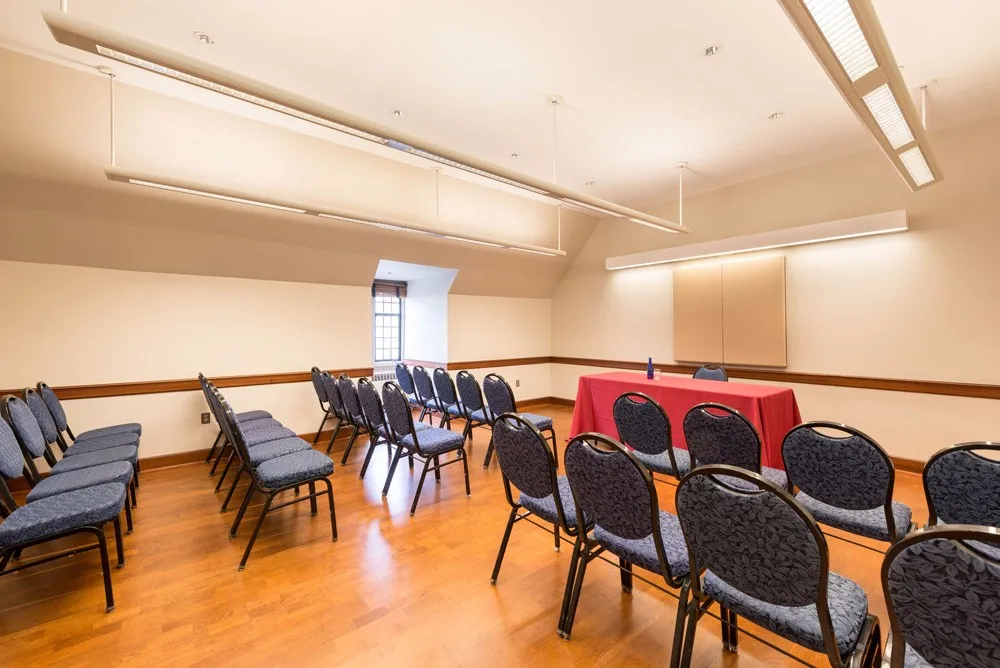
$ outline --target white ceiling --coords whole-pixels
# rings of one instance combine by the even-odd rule
[[[375,279],[398,281],[412,281],[436,276],[447,273],[456,273],[457,270],[435,266],[417,264],[381,259],[376,270]]]
[[[69,0],[73,14],[369,118],[466,153],[551,179],[553,138],[550,95],[560,94],[566,102],[559,110],[557,182],[582,191],[592,179],[594,195],[637,206],[667,200],[676,192],[676,162],[690,162],[686,192],[710,189],[872,146],[872,142],[831,84],[775,0],[507,0],[500,2],[381,0],[357,1],[261,0]],[[1000,41],[994,37],[1000,18],[999,0],[873,0],[906,81],[914,89],[931,79],[929,128],[944,129],[1000,114]],[[56,44],[39,17],[40,8],[58,8],[58,0],[21,0],[0,4],[0,45],[95,67],[103,60]],[[408,161],[414,158],[340,136],[158,77],[117,67],[121,80],[290,127]],[[192,30],[208,31],[217,42],[209,47],[193,39]],[[722,46],[719,55],[705,58],[701,52],[711,43]],[[785,113],[777,122],[766,117],[777,110]]]

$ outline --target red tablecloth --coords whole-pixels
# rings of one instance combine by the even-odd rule
[[[626,391],[642,392],[652,397],[664,408],[671,422],[674,447],[687,448],[683,432],[683,419],[689,409],[702,402],[716,402],[739,410],[758,428],[763,438],[762,465],[784,470],[781,454],[781,441],[790,429],[802,421],[793,390],[786,388],[731,382],[725,382],[666,376],[659,379],[648,380],[644,373],[613,372],[580,377],[570,433],[571,438],[581,433],[593,431],[618,437],[611,409],[616,398]]]

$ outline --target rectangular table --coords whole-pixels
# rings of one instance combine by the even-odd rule
[[[802,421],[793,390],[785,388],[743,383],[726,382],[667,376],[657,379],[647,379],[644,373],[624,372],[611,372],[580,377],[569,438],[582,433],[592,431],[618,437],[612,411],[614,401],[624,392],[635,391],[649,395],[663,407],[670,421],[674,447],[687,448],[683,432],[683,420],[688,410],[699,403],[712,402],[719,403],[739,410],[756,426],[763,437],[762,466],[784,470],[781,454],[781,442],[790,429]]]

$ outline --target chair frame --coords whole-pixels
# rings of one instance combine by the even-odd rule
[[[370,438],[374,436],[369,432],[368,427],[354,381],[345,373],[336,379],[337,385],[346,422],[352,427],[351,435],[342,457],[341,465],[345,466],[357,438],[363,429]],[[341,389],[341,383],[346,383],[350,385],[354,400],[359,410],[360,415],[352,415],[344,400],[344,393]],[[328,455],[332,448],[334,438],[332,438],[327,451]]]
[[[470,377],[475,384],[481,409],[471,409],[462,398],[461,393],[458,393],[466,424],[462,436],[468,439],[473,439],[473,429],[476,427],[483,427],[492,430],[492,424],[489,418],[489,409],[484,399],[481,385],[474,375],[467,370],[460,370],[456,376],[456,387],[459,378]],[[481,421],[472,417],[473,410],[482,410],[486,421]]]
[[[579,533],[579,529],[568,524],[558,488],[558,477],[555,459],[548,441],[533,424],[514,413],[507,413],[498,417],[497,420],[510,420],[528,428],[543,447],[548,461],[553,498],[556,508],[558,521],[553,524],[554,546],[555,551],[560,551],[560,530],[570,538],[576,539]],[[548,528],[531,519],[535,515],[514,501],[510,482],[501,464],[500,468],[506,499],[511,509],[490,580],[490,585],[496,585],[509,539],[515,524],[523,519],[548,532]],[[584,527],[585,532],[591,527]]]
[[[435,413],[445,413],[440,408],[440,403],[434,386],[433,377],[422,365],[416,365],[410,370],[414,383],[414,392],[421,409],[420,414],[417,421],[422,421],[426,415],[429,422],[433,427],[433,417]],[[420,389],[419,385],[416,381],[416,373],[418,369],[427,376],[431,385],[431,397],[424,396]],[[434,401],[434,406],[429,405],[432,400]],[[399,388],[401,392],[403,388]]]
[[[830,613],[828,599],[829,549],[825,536],[816,520],[788,491],[754,472],[733,465],[717,464],[696,467],[682,479],[675,494],[675,500],[689,480],[697,476],[713,477],[713,483],[727,488],[735,494],[744,496],[771,493],[782,499],[807,525],[816,543],[820,559],[816,606],[827,659],[831,666],[855,668],[880,666],[882,660],[880,628],[878,618],[869,612],[861,629],[855,649],[845,665],[841,659]],[[680,665],[684,668],[690,667],[698,620],[707,613],[712,603],[719,603],[723,645],[728,652],[738,652],[739,632],[738,615],[705,594],[701,585],[701,576],[705,569],[701,568],[688,541],[690,572],[689,580],[691,597],[689,602],[681,601],[678,608],[677,619],[687,619]],[[715,476],[727,476],[755,484],[759,489],[751,491],[730,487]],[[789,652],[751,633],[746,634],[791,658],[803,661]]]
[[[941,449],[929,458],[922,469],[921,476],[923,488],[929,514],[927,526],[933,526],[938,525],[938,516],[929,488],[927,474],[932,464],[943,456],[962,451],[968,451],[972,455],[993,463],[1000,465],[1000,460],[991,460],[975,453],[979,450],[987,450],[1000,453],[1000,443],[983,441],[981,442],[967,442],[958,444]]]
[[[434,470],[436,482],[440,482],[440,472],[442,468],[459,462],[463,464],[467,497],[471,497],[470,479],[468,469],[468,459],[464,442],[453,449],[431,455],[426,454],[420,449],[418,432],[415,430],[412,412],[407,410],[408,431],[400,436],[389,420],[387,410],[386,433],[396,448],[381,495],[386,498],[399,460],[405,455],[414,457],[423,463],[421,475],[411,504],[410,517],[414,515],[428,470]],[[388,391],[398,393],[406,402],[406,395],[395,382],[387,381],[383,386],[383,392]],[[456,452],[459,457],[440,463],[440,457],[449,452]],[[412,435],[414,446],[405,445],[401,439]]]
[[[387,446],[388,463],[391,464],[394,445],[388,437],[383,435],[379,428],[372,420],[365,408],[364,402],[360,401],[360,387],[363,385],[370,388],[377,401],[382,420],[381,424],[387,435],[389,431],[388,422],[380,395],[373,382],[367,378],[360,378],[358,382],[359,403],[362,410],[362,415],[366,423],[366,428],[369,435],[369,447],[359,474],[359,480],[364,478],[376,446],[383,443]]]
[[[598,450],[593,444],[598,443],[604,446],[604,452],[618,452],[624,455],[637,470],[646,486],[650,503],[650,516],[653,540],[659,564],[659,574],[671,588],[680,590],[680,598],[686,600],[689,588],[689,577],[687,573],[675,578],[670,571],[663,544],[659,516],[660,510],[655,484],[649,471],[626,447],[611,437],[593,431],[575,436],[567,445],[566,452],[575,447],[586,447]],[[586,521],[583,509],[570,482],[576,508],[578,526],[589,528],[578,533],[569,570],[558,627],[558,634],[566,640],[570,638],[587,566],[596,557],[615,564],[602,555],[606,548],[590,537],[590,528],[595,523]],[[621,573],[622,592],[631,593],[633,584],[633,565],[619,556],[617,565]],[[675,626],[672,655],[672,664],[679,655],[683,630],[683,618],[678,615]],[[636,576],[663,592],[675,597],[678,595],[640,576]]]
[[[339,378],[335,378],[330,372],[324,372],[324,378],[328,378],[330,382],[330,386],[326,387],[328,398],[333,414],[337,419],[337,423],[332,433],[326,449],[326,454],[330,454],[333,450],[335,442],[340,430],[344,424],[351,424],[347,414],[346,408],[340,391],[339,382]]]
[[[616,398],[613,406],[624,400],[635,402],[632,397],[642,398],[646,403],[652,404],[663,416],[666,422],[667,428],[667,446],[665,451],[668,453],[670,463],[675,473],[674,477],[677,482],[668,479],[662,479],[663,482],[676,486],[682,477],[679,472],[676,460],[672,438],[673,427],[669,418],[662,406],[652,397],[644,393],[636,391],[627,391]],[[621,436],[620,429],[617,420],[615,420],[618,433],[618,440],[623,444],[630,447]],[[654,480],[661,480],[654,475],[653,471],[649,471]]]
[[[324,399],[327,392],[322,377],[322,372],[318,367],[314,366],[310,371],[311,377],[317,397],[319,405],[324,414],[322,420],[312,441],[312,445],[315,446],[328,420],[336,416],[332,414],[332,405],[328,397]],[[320,394],[321,390],[324,396]]]
[[[723,366],[714,364],[709,364],[705,365],[700,365],[692,375],[692,379],[705,380],[716,380],[716,382],[728,382],[729,379],[728,372]],[[718,381],[715,379],[699,379],[694,376],[702,369],[713,371],[721,370],[725,376],[724,381]]]
[[[443,367],[435,368],[431,377],[437,399],[436,400],[442,416],[438,427],[451,429],[451,424],[452,416],[448,409],[454,407],[460,416],[464,416],[465,412],[454,380],[449,372]],[[450,384],[452,393],[456,400],[454,403],[445,404],[437,385],[439,377],[443,379],[442,382],[446,382]]]
[[[504,377],[495,373],[489,373],[484,378],[484,384],[487,379],[494,378],[500,381],[506,387],[510,400],[510,404],[512,408],[511,412],[519,414],[515,398],[511,387]],[[556,435],[554,425],[541,431],[543,434],[548,433],[548,438],[551,442],[553,454],[556,462],[557,468],[559,459]],[[491,437],[484,460],[483,468],[488,469],[491,461],[494,449],[492,437]],[[497,416],[493,414],[492,409],[484,401],[484,411],[490,420],[491,430],[492,424],[496,421]]]
[[[889,471],[889,476],[883,508],[886,516],[887,528],[890,538],[890,545],[895,543],[917,526],[911,521],[901,537],[897,529],[892,511],[893,496],[895,477],[895,467],[889,455],[877,441],[860,430],[844,424],[827,421],[813,421],[800,424],[792,428],[785,436],[782,441],[782,460],[785,460],[784,449],[790,435],[798,431],[808,429],[830,429],[842,432],[862,439],[871,445],[883,460]],[[830,534],[831,537],[880,554],[885,552],[876,548],[838,535]],[[795,489],[795,484],[790,473],[786,468],[786,474],[790,488]],[[830,526],[845,533],[852,533],[846,530]]]
[[[899,553],[917,543],[935,539],[944,539],[963,542],[972,541],[990,543],[995,547],[1000,548],[1000,530],[994,527],[971,525],[952,524],[929,526],[911,532],[890,547],[883,561],[880,579],[889,622],[889,634],[885,650],[887,661],[884,665],[890,668],[903,668],[904,664],[906,643],[900,627],[899,617],[889,592],[888,574],[893,563]],[[962,547],[971,551],[978,557],[1000,567],[1000,561],[992,558],[966,545]],[[895,651],[897,641],[902,646],[902,651]],[[963,446],[972,444],[966,442]]]

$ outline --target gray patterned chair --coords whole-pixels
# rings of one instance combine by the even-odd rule
[[[320,425],[311,444],[316,444],[328,420],[335,417],[332,411],[332,406],[327,395],[326,387],[323,381],[322,372],[318,367],[314,366],[310,371],[311,381],[318,400],[319,405],[324,414]]]
[[[421,410],[417,421],[423,421],[424,417],[427,416],[431,424],[433,424],[433,416],[438,413],[443,413],[440,407],[435,393],[433,381],[430,375],[423,366],[418,365],[413,367],[412,371],[415,390],[415,395],[419,403]]]
[[[478,381],[468,370],[458,372],[456,379],[457,389],[463,410],[466,423],[462,436],[467,439],[472,438],[472,430],[476,427],[492,428],[492,421],[489,414],[489,410],[484,401],[482,390]]]
[[[339,387],[338,380],[329,373],[325,371],[321,373],[321,381],[325,389],[326,395],[328,399],[332,415],[337,421],[336,425],[333,430],[327,449],[327,454],[331,453],[335,441],[342,426],[348,423],[348,419]]]
[[[253,410],[236,414],[236,417],[247,430],[263,429],[283,426],[273,418],[269,412],[262,410]],[[232,447],[226,440],[221,425],[217,436],[205,459],[206,465],[216,455],[214,463],[210,470],[210,477],[214,475],[221,460],[226,453],[230,454],[229,464],[232,460]],[[208,380],[203,374],[199,372],[198,380],[210,410],[218,423],[218,417],[211,408],[211,402],[208,392]]]
[[[558,448],[552,417],[518,411],[513,392],[508,382],[500,375],[491,373],[484,378],[483,389],[489,408],[489,414],[494,421],[499,414],[513,413],[518,415],[532,424],[550,440],[557,468],[559,463]],[[484,468],[488,468],[493,454],[494,446],[491,438],[484,461]]]
[[[51,412],[60,433],[64,432],[68,435],[72,442],[88,440],[92,438],[98,438],[114,434],[131,433],[141,436],[142,432],[141,423],[126,423],[93,429],[74,435],[68,424],[65,412],[55,392],[45,382],[38,382],[36,386],[37,391]]]
[[[0,420],[0,505],[3,509],[0,525],[0,578],[31,567],[96,548],[100,553],[106,600],[106,611],[111,613],[115,608],[107,544],[104,533],[104,526],[111,521],[115,531],[118,569],[124,567],[125,563],[120,517],[122,510],[128,506],[128,493],[124,484],[109,482],[79,488],[33,500],[21,506],[17,505],[5,481],[21,476],[25,464],[15,434],[5,420]],[[21,556],[22,551],[44,543],[80,534],[96,538],[95,544],[75,547],[55,554],[47,553],[28,562],[16,561],[12,568],[10,563]]]
[[[494,424],[494,443],[503,481],[506,499],[511,509],[491,578],[491,584],[496,584],[513,526],[518,522],[534,516],[553,526],[555,551],[560,549],[560,530],[575,539],[579,533],[576,509],[569,483],[565,476],[558,476],[553,454],[546,440],[533,424],[515,414],[506,414],[499,417]],[[513,499],[512,485],[520,492],[517,500]]]
[[[396,450],[382,491],[383,497],[387,496],[392,479],[399,461],[403,455],[411,455],[422,461],[423,467],[410,509],[410,516],[414,515],[428,470],[433,470],[437,481],[440,482],[440,470],[444,467],[461,461],[464,467],[466,495],[471,496],[467,457],[462,436],[447,429],[431,427],[419,430],[415,427],[412,413],[405,395],[396,383],[386,382],[382,388],[382,398],[387,420],[388,436]],[[457,458],[441,462],[441,456],[452,452],[456,453]]]
[[[1000,461],[980,455],[979,452],[1000,453],[1000,444],[988,442],[972,442],[956,445],[939,451],[928,460],[923,469],[922,478],[929,514],[928,525],[945,524],[963,524],[1000,527]]]
[[[59,449],[63,457],[85,454],[101,450],[123,446],[135,446],[138,450],[139,444],[139,435],[135,433],[121,433],[111,434],[84,439],[78,439],[70,445],[66,444],[48,407],[40,395],[34,389],[26,388],[22,392],[22,399],[28,406],[35,417],[45,437],[47,443]]]
[[[715,381],[728,382],[728,375],[726,371],[723,367],[716,365],[703,365],[697,369],[693,375],[693,379],[713,380]]]
[[[645,394],[637,392],[626,392],[617,398],[613,406],[613,414],[620,442],[632,449],[632,454],[652,472],[673,476],[678,480],[691,469],[688,450],[674,448],[672,444],[671,425],[668,417],[660,405],[652,398]]]
[[[711,465],[697,468],[683,478],[676,491],[676,505],[689,554],[691,599],[681,595],[677,618],[688,618],[680,666],[690,667],[698,620],[707,613],[712,603],[719,603],[724,648],[732,652],[738,651],[740,616],[791,642],[824,654],[832,667],[876,667],[881,661],[881,640],[878,619],[869,613],[867,595],[858,584],[829,570],[829,552],[825,537],[808,511],[784,489],[756,473],[735,466]]]
[[[346,465],[350,453],[359,434],[363,431],[367,434],[367,424],[361,408],[357,389],[353,382],[348,375],[342,374],[337,380],[337,385],[346,421],[352,428],[352,432],[342,458],[342,465]],[[330,453],[333,446],[332,438],[326,453]]]
[[[867,538],[894,543],[910,531],[912,513],[909,507],[892,499],[894,483],[894,467],[887,453],[870,437],[854,428],[832,422],[810,422],[796,426],[783,439],[782,452],[790,484],[801,490],[794,496],[820,523]],[[874,549],[859,543],[854,543],[868,549]]]
[[[891,640],[886,649],[890,668],[994,668],[1000,664],[1000,606],[996,605],[1000,597],[1000,533],[996,528],[965,525],[940,525],[914,531],[895,544],[887,553],[882,568],[882,583],[891,631]]]
[[[375,448],[382,443],[386,445],[389,465],[392,460],[393,444],[389,439],[386,424],[384,408],[379,394],[371,380],[362,377],[358,382],[358,394],[368,433],[375,436],[370,436],[370,445],[360,472],[359,478],[363,479],[365,475]],[[432,428],[432,426],[422,422],[413,424],[416,431]]]
[[[702,403],[689,410],[684,419],[683,428],[693,468],[701,465],[720,464],[736,466],[759,474],[778,485],[787,489],[789,484],[786,472],[779,469],[762,466],[761,459],[763,441],[755,426],[738,410],[718,403]]]
[[[417,396],[413,376],[409,366],[403,362],[398,362],[395,366],[395,375],[398,385],[404,392],[411,407],[418,408],[422,407]]]
[[[438,405],[442,413],[442,417],[439,427],[451,428],[451,418],[463,418],[464,412],[456,388],[455,383],[450,374],[444,368],[436,368],[433,373],[433,381],[436,393]]]
[[[633,565],[650,571],[662,577],[669,587],[686,591],[689,568],[687,551],[677,517],[660,509],[655,486],[648,470],[625,446],[609,437],[594,433],[577,435],[566,447],[564,464],[576,507],[578,526],[593,525],[593,532],[580,532],[575,543],[558,628],[560,635],[569,640],[588,563],[606,551],[618,557],[622,591],[632,592]],[[674,656],[679,652],[682,625],[675,626]]]
[[[217,396],[217,403],[226,437],[232,443],[249,474],[250,484],[229,533],[231,539],[236,536],[243,518],[255,493],[263,494],[264,502],[253,532],[242,557],[238,570],[243,571],[265,520],[269,512],[308,500],[312,516],[318,515],[317,499],[322,496],[328,497],[333,542],[338,539],[333,491],[329,476],[333,473],[334,463],[329,457],[314,449],[307,442],[297,439],[303,446],[296,451],[260,460],[254,456],[246,438],[246,434],[231,408],[223,397]],[[296,492],[296,497],[276,505],[272,505],[277,496],[292,489]],[[308,485],[308,494],[299,496],[298,490],[301,485]],[[317,483],[324,485],[326,489],[318,490]]]

